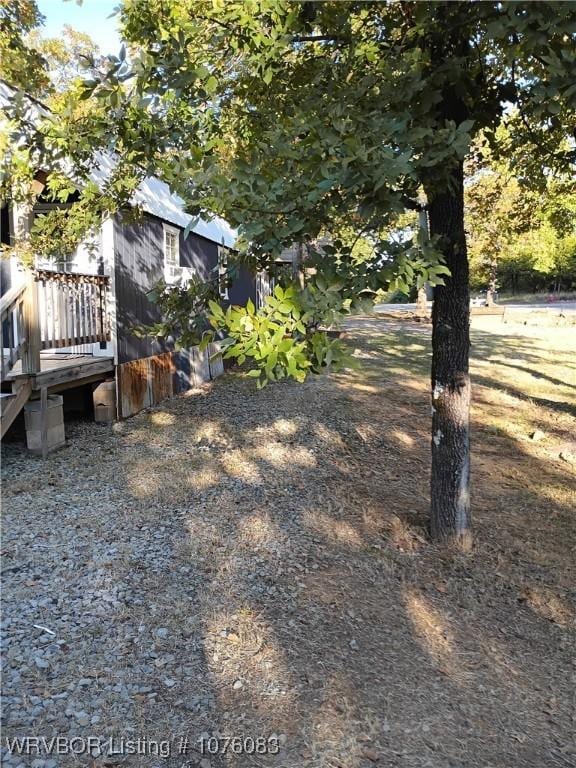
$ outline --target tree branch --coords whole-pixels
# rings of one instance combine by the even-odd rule
[[[348,36],[346,36],[331,34],[327,34],[323,35],[317,35],[297,36],[292,38],[292,42],[298,43],[303,42],[313,42],[317,41],[336,42],[341,42],[350,43],[352,39]]]

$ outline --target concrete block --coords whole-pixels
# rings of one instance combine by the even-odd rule
[[[47,443],[48,453],[65,445],[65,432],[63,410],[63,397],[59,395],[49,395],[46,418],[47,432]],[[36,454],[42,454],[42,421],[41,404],[39,400],[29,401],[24,407],[25,423],[28,450]]]

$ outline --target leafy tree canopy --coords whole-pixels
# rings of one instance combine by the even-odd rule
[[[545,175],[540,157],[546,156],[545,171],[567,171],[574,159],[574,143],[566,140],[576,121],[576,13],[570,3],[300,3],[278,0],[185,0],[176,2],[125,0],[119,14],[129,53],[98,61],[90,40],[70,31],[64,43],[30,38],[30,31],[40,20],[33,3],[20,3],[29,15],[19,25],[51,65],[57,85],[69,84],[53,102],[54,111],[33,138],[33,162],[52,169],[47,192],[63,203],[80,184],[81,198],[69,209],[38,218],[31,251],[67,252],[102,213],[125,205],[144,174],[158,175],[183,197],[190,213],[219,213],[240,230],[245,260],[261,268],[293,242],[312,243],[327,232],[338,241],[363,246],[363,260],[372,259],[362,286],[356,277],[347,281],[357,289],[375,292],[391,285],[406,290],[413,277],[442,284],[443,269],[432,247],[424,254],[414,237],[397,241],[385,236],[405,209],[418,209],[423,188],[429,196],[452,184],[452,174],[467,155],[472,138],[480,132],[495,161],[500,153],[512,154],[533,186]],[[113,154],[118,165],[102,189],[90,181],[90,171],[99,161],[98,149]],[[324,249],[318,268],[333,272],[338,262],[351,268],[348,246]],[[502,215],[511,227],[520,227],[519,195],[503,204]],[[73,162],[75,182],[59,160],[62,156]],[[508,107],[506,142],[497,132]],[[22,161],[11,177],[31,177]],[[480,179],[475,187],[483,197],[488,180]],[[93,75],[80,74],[79,60]]]
[[[147,2],[125,0],[121,10],[121,25],[131,53],[110,59],[107,76],[98,75],[72,90],[58,106],[58,118],[44,127],[43,161],[62,153],[76,162],[78,176],[87,175],[98,148],[117,153],[121,167],[100,201],[101,209],[122,205],[144,173],[158,174],[185,198],[190,212],[208,211],[223,215],[238,228],[260,262],[292,242],[311,240],[338,222],[362,232],[380,232],[387,220],[415,203],[419,188],[442,187],[468,151],[471,137],[481,130],[491,142],[506,104],[514,103],[519,110],[508,145],[546,150],[547,165],[566,169],[574,159],[573,145],[565,144],[575,122],[575,12],[570,3],[297,3],[274,0]],[[529,167],[543,152],[531,151],[523,159],[533,178],[542,173],[542,163]],[[444,109],[447,93],[454,103],[450,115]],[[80,100],[88,101],[91,108],[79,113]],[[435,53],[442,48],[442,63],[435,63]]]
[[[472,153],[475,158],[481,157],[481,163],[471,161],[469,165],[469,178],[466,188],[466,217],[472,286],[485,289],[495,279],[502,288],[517,290],[520,286],[534,290],[544,287],[569,288],[576,283],[576,181],[573,176],[548,175],[534,188],[529,185],[525,177],[515,175],[519,166],[513,153],[504,159],[500,151],[496,156],[484,147],[481,153]],[[502,127],[498,132],[498,139],[506,145],[509,141],[509,132]]]
[[[23,88],[34,95],[49,87],[49,78],[47,70],[47,63],[42,54],[34,45],[30,45],[27,37],[29,32],[34,30],[43,23],[44,18],[40,13],[35,0],[0,0],[0,76],[15,86]]]
[[[99,48],[89,35],[74,29],[69,25],[64,25],[61,36],[57,38],[45,38],[37,27],[27,35],[27,45],[43,56],[50,79],[49,85],[41,92],[34,94],[47,100],[48,105],[57,110],[57,95],[72,88],[73,84],[76,80],[83,80],[87,78],[87,73],[92,73],[105,66],[105,60],[100,54]]]

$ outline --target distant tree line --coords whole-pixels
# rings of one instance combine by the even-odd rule
[[[573,178],[549,174],[536,187],[515,170],[514,155],[509,156],[505,161],[493,157],[476,165],[472,154],[465,194],[471,290],[488,289],[492,286],[511,293],[544,291],[555,292],[576,290],[576,183]],[[506,134],[503,130],[501,138],[505,144]]]

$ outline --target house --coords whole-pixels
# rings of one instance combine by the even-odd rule
[[[168,282],[185,282],[192,274],[212,279],[227,250],[233,246],[235,234],[222,220],[201,221],[184,237],[188,218],[164,184],[155,178],[142,185],[146,200],[142,217],[136,221],[126,221],[122,214],[103,220],[100,230],[78,248],[63,266],[38,261],[31,275],[19,265],[14,257],[2,265],[0,305],[3,335],[2,362],[3,389],[12,388],[12,397],[2,399],[15,402],[11,412],[3,414],[2,435],[28,398],[44,388],[51,394],[113,377],[116,382],[116,416],[121,419],[210,378],[214,373],[207,354],[196,349],[177,351],[165,340],[148,337],[138,338],[133,332],[134,326],[151,324],[160,320],[158,309],[147,294],[163,277]],[[238,277],[228,289],[228,301],[244,304],[249,298],[258,302],[258,279],[241,269]],[[9,243],[17,226],[18,212],[4,204],[0,218],[2,242]],[[27,218],[42,215],[45,205],[41,197]],[[31,360],[35,347],[38,360]]]
[[[235,242],[236,234],[223,219],[197,220],[185,237],[191,218],[184,210],[182,201],[158,178],[146,178],[131,200],[143,213],[136,221],[122,213],[103,219],[100,229],[85,240],[63,264],[37,260],[33,270],[24,270],[14,257],[1,263],[0,311],[2,327],[2,437],[29,398],[39,398],[45,439],[48,397],[68,389],[114,381],[116,418],[125,418],[214,376],[223,368],[215,347],[202,353],[196,348],[178,351],[168,341],[149,337],[139,338],[132,332],[136,325],[149,325],[160,320],[159,313],[147,294],[163,278],[169,283],[187,281],[193,274],[212,280]],[[2,203],[0,215],[1,243],[10,243],[53,205],[41,192],[47,175],[37,173],[39,195],[31,210]],[[266,275],[255,276],[241,268],[235,281],[226,289],[229,302],[242,305],[250,298],[258,305],[270,289]],[[0,98],[10,98],[5,85],[0,83]],[[106,157],[98,173],[106,174]]]

